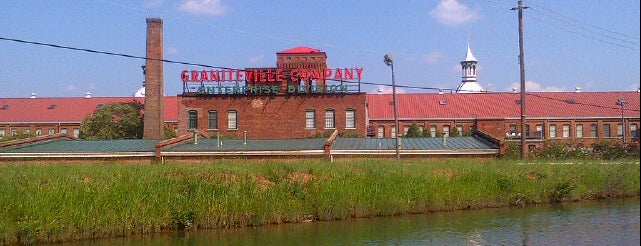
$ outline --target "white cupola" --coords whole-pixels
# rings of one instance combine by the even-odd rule
[[[485,91],[480,85],[477,81],[477,66],[478,60],[474,56],[471,50],[469,43],[467,45],[467,50],[465,58],[460,62],[462,70],[462,81],[461,85],[457,89],[456,93],[476,93]]]

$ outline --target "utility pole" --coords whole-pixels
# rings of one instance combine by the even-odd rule
[[[526,153],[525,138],[526,140],[525,131],[525,119],[526,115],[525,96],[525,71],[524,58],[523,37],[523,33],[522,10],[529,8],[522,5],[522,0],[518,0],[518,6],[510,10],[518,10],[519,34],[519,48],[520,52],[519,56],[520,72],[520,92],[521,100],[520,98],[521,106],[521,140],[520,138],[521,151],[520,155],[521,159],[525,158]]]

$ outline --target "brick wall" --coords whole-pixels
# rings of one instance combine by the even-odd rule
[[[178,115],[179,119],[178,130],[180,135],[188,133],[188,111],[195,110],[198,114],[198,131],[206,136],[216,137],[219,132],[222,136],[240,138],[246,130],[249,139],[284,139],[312,137],[319,132],[325,132],[329,135],[335,129],[342,133],[354,133],[364,137],[366,133],[366,93],[357,94],[319,94],[297,95],[247,96],[234,95],[230,96],[222,95],[210,95],[198,96],[178,95],[179,109]],[[356,129],[346,129],[346,112],[349,108],[355,110]],[[315,111],[315,128],[309,129],[305,127],[305,112],[310,109]],[[325,128],[325,111],[330,109],[335,111],[335,128]],[[218,129],[208,129],[208,111],[216,110],[218,117]],[[237,110],[237,129],[228,129],[228,114],[230,110]]]
[[[145,67],[145,105],[144,124],[143,139],[162,139],[164,136],[163,128],[164,104],[164,87],[163,64],[162,60],[163,58],[163,24],[161,19],[147,18],[147,26],[146,57],[151,59],[146,60]]]

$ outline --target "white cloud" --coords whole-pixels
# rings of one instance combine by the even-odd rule
[[[256,63],[264,60],[265,56],[263,55],[256,55],[258,56],[254,56],[249,59],[250,61],[250,63]]]
[[[144,6],[150,8],[160,7],[163,3],[164,0],[146,0]]]
[[[442,0],[437,7],[433,10],[429,12],[430,16],[436,19],[441,23],[445,25],[451,26],[455,26],[478,20],[483,16],[477,11],[470,10],[466,5],[460,3],[456,0]]]
[[[168,47],[167,50],[167,54],[176,54],[178,51],[178,49],[174,47]]]
[[[533,81],[526,81],[525,84],[525,91],[528,92],[563,92],[568,90],[564,87],[552,86],[545,86]],[[520,83],[512,83],[509,88],[506,89],[509,91],[513,91],[513,87],[514,89],[515,87],[517,92],[520,91]]]
[[[188,13],[195,14],[202,14],[214,16],[218,16],[223,15],[228,11],[228,7],[222,5],[221,0],[183,0],[182,4],[180,5],[179,9]]]
[[[440,52],[436,51],[426,55],[423,58],[423,60],[429,64],[432,64],[438,62],[443,56],[444,55]]]
[[[378,88],[375,89],[369,92],[371,94],[379,94],[377,93],[386,94],[391,94],[393,93],[393,89],[391,86],[387,86],[379,85]],[[397,94],[403,94],[407,92],[402,88],[398,88],[397,86],[396,91]]]

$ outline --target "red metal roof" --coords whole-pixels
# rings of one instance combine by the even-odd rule
[[[308,47],[304,46],[301,46],[297,47],[282,51],[276,53],[284,54],[303,53],[320,53],[321,51],[317,49],[315,49]]]
[[[397,94],[398,100],[398,118],[403,120],[412,119],[450,119],[473,118],[520,118],[520,93],[483,93],[443,94],[431,93],[429,94]],[[533,92],[526,95],[526,118],[583,118],[606,117],[621,117],[621,107],[615,103],[621,98],[627,99],[628,103],[624,104],[624,111],[625,117],[640,117],[639,92]],[[379,120],[394,119],[394,114],[391,94],[382,94],[378,95],[370,94],[368,98],[368,111],[370,119]]]
[[[91,114],[98,108],[100,104],[105,105],[115,102],[130,102],[134,100],[139,102],[144,103],[144,98],[136,97],[93,97],[89,98],[79,97],[66,97],[64,98],[0,98],[0,123],[39,123],[52,122],[56,123],[61,122],[81,122],[86,116]],[[164,115],[165,121],[178,121],[178,101],[176,96],[169,96],[164,98]]]

